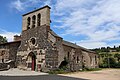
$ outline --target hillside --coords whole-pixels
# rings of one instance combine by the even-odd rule
[[[99,66],[105,68],[111,67],[114,68],[120,68],[120,46],[116,47],[115,45],[112,49],[112,47],[104,47],[93,49],[91,50],[94,51],[99,54]]]

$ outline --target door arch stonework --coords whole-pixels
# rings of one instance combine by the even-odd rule
[[[31,70],[35,71],[36,65],[36,55],[32,52],[30,52],[27,57],[27,68],[29,68]]]

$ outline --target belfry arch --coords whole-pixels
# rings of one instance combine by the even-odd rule
[[[37,16],[37,26],[40,26],[41,24],[41,16],[40,12]]]
[[[30,29],[31,22],[31,18],[29,16],[27,19],[27,29]]]
[[[33,15],[32,20],[32,27],[33,29],[36,25],[36,17],[37,16]]]

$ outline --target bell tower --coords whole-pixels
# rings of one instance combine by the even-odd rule
[[[22,22],[23,20],[22,25],[22,31],[28,30],[33,28],[43,26],[43,25],[50,26],[50,7],[49,6],[45,6],[43,7],[38,9],[31,12],[29,12],[23,15],[23,17]]]

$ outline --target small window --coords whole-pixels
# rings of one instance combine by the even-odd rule
[[[60,41],[62,39],[58,38],[57,37],[57,41]]]
[[[95,62],[97,65],[97,56],[95,56]]]
[[[79,57],[77,55],[77,63],[79,63]]]
[[[44,60],[46,59],[42,59],[42,63]]]
[[[35,38],[31,38],[31,42],[34,46],[36,41]]]
[[[90,57],[90,62],[92,65],[92,57]]]
[[[73,57],[74,61],[76,57],[74,55]]]
[[[30,29],[30,25],[31,19],[32,18],[28,17],[27,22],[27,29]]]
[[[86,60],[83,61],[86,62]]]
[[[41,16],[40,12],[37,16],[37,26],[40,26],[41,20]]]
[[[69,59],[70,55],[69,51],[67,54],[67,58]]]
[[[42,50],[40,50],[41,55],[42,54]]]
[[[36,18],[35,14],[32,18],[32,28],[34,28],[36,23]]]

